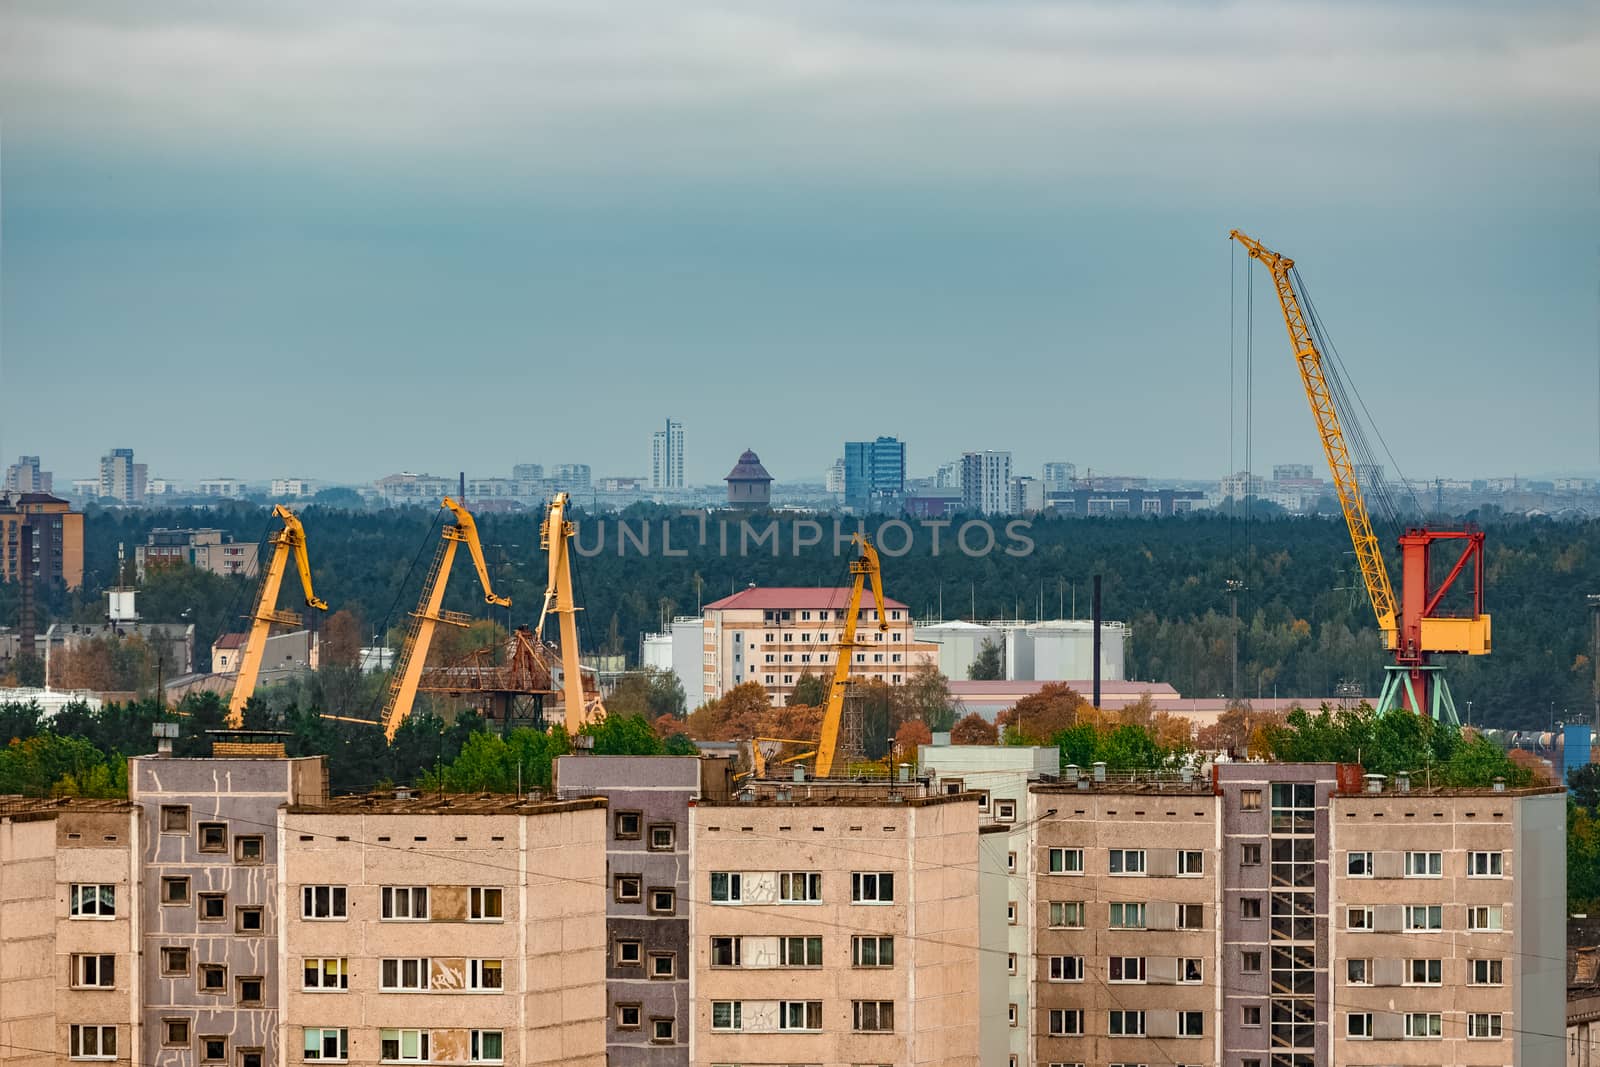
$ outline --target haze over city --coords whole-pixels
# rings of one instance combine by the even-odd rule
[[[515,460],[589,462],[598,474],[647,474],[646,429],[670,413],[691,421],[688,480],[712,483],[750,446],[780,480],[818,480],[844,439],[898,433],[919,475],[969,449],[1010,448],[1023,468],[1061,457],[1098,470],[1211,479],[1228,473],[1229,267],[1235,226],[1294,257],[1403,472],[1413,478],[1596,471],[1596,104],[1600,102],[1600,12],[1592,5],[1150,4],[464,4],[445,14],[420,5],[63,5],[12,0],[0,15],[4,319],[0,331],[0,455],[43,451],[63,477],[91,474],[107,446],[128,443],[166,477],[303,475],[361,482],[399,469],[498,472]],[[1317,443],[1264,279],[1256,277],[1254,416],[1257,463],[1318,460]]]

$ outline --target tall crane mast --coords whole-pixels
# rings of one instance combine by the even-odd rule
[[[560,492],[550,501],[546,518],[541,526],[541,546],[548,555],[548,580],[544,603],[536,630],[536,645],[542,645],[545,619],[552,611],[558,616],[563,680],[564,723],[569,735],[575,735],[585,723],[605,716],[605,707],[598,697],[586,698],[583,687],[576,612],[580,609],[574,603],[570,559],[570,544],[576,533],[576,524],[566,517],[569,500],[568,493]]]
[[[252,622],[229,705],[226,723],[229,728],[236,729],[242,725],[244,708],[254,692],[272,624],[299,626],[302,620],[300,614],[276,609],[276,604],[289,555],[294,554],[307,606],[325,612],[328,605],[314,594],[303,526],[295,514],[283,505],[274,505],[273,515],[283,523],[281,530],[270,539],[273,546],[272,555],[262,579],[252,616]]]
[[[882,586],[879,556],[868,538],[860,533],[852,535],[852,542],[860,546],[860,555],[849,564],[853,581],[840,639],[819,737],[815,774],[819,778],[829,778],[836,755],[845,697],[857,642],[856,634],[864,585],[869,578],[877,613],[879,632],[887,631],[888,623]]]
[[[1409,529],[1399,540],[1402,562],[1401,597],[1396,597],[1341,424],[1336,394],[1330,387],[1317,337],[1320,327],[1303,306],[1294,283],[1294,261],[1265,247],[1262,243],[1234,229],[1229,234],[1268,269],[1275,290],[1368,595],[1387,649],[1394,654],[1377,707],[1380,714],[1398,707],[1456,722],[1457,715],[1440,666],[1430,663],[1433,653],[1484,655],[1491,651],[1491,621],[1483,606],[1483,533],[1475,529],[1445,530],[1422,527]],[[1471,563],[1473,571],[1472,606],[1467,616],[1439,615],[1442,599]],[[1442,540],[1462,542],[1462,554],[1441,583],[1432,582],[1431,547]]]
[[[471,615],[442,609],[442,602],[458,545],[466,543],[483,589],[486,604],[509,608],[512,599],[499,596],[494,592],[474,519],[465,507],[446,497],[440,506],[451,512],[455,522],[444,527],[434,559],[424,583],[418,609],[414,612],[390,684],[382,716],[386,738],[392,741],[399,727],[410,716],[436,625],[466,627],[473,621]]]

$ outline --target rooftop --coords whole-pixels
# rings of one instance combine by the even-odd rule
[[[752,587],[705,605],[705,610],[789,610],[844,609],[848,604],[851,592],[849,587]],[[890,609],[908,610],[906,604],[885,596],[885,606]]]
[[[515,815],[549,814],[604,808],[607,802],[598,796],[554,801],[537,791],[520,797],[514,794],[420,794],[413,790],[398,789],[384,793],[337,797],[310,803],[290,805],[286,810],[291,814],[375,815]]]
[[[738,462],[726,477],[724,481],[762,481],[771,482],[773,479],[761,463],[756,453],[752,450],[746,450],[742,454]]]
[[[729,800],[703,798],[696,803],[698,807],[887,807],[921,807],[947,803],[978,802],[978,793],[949,794],[935,791],[926,779],[915,779],[908,782],[827,780],[811,780],[800,782],[777,780],[749,781],[741,785]]]

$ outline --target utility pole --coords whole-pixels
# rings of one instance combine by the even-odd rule
[[[1231,611],[1231,654],[1232,662],[1230,699],[1236,701],[1238,697],[1238,628],[1237,595],[1243,585],[1242,581],[1235,579],[1228,579],[1225,585],[1230,597]]]

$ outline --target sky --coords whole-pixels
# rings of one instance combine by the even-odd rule
[[[236,3],[0,0],[0,457],[39,453],[60,478],[89,475],[109,447],[132,446],[154,476],[366,480],[399,470],[507,475],[513,462],[590,462],[596,475],[649,474],[651,431],[670,415],[685,423],[688,480],[719,480],[749,446],[780,481],[818,480],[847,440],[899,434],[914,476],[972,449],[1011,449],[1018,474],[1058,459],[1100,472],[1211,479],[1243,466],[1247,423],[1254,468],[1321,458],[1272,291],[1226,238],[1234,227],[1293,257],[1398,469],[1412,478],[1600,471],[1600,11],[1594,2],[1080,2],[1076,0],[501,0]]]

